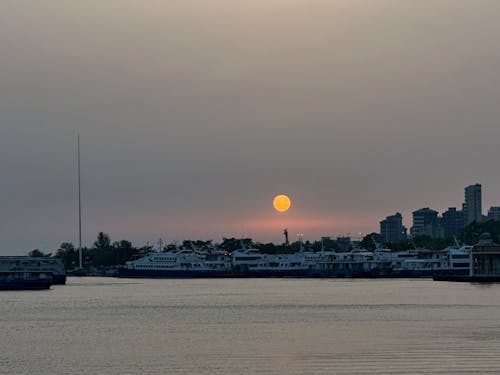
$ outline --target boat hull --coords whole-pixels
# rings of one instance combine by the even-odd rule
[[[223,277],[222,273],[208,270],[140,270],[134,269],[122,268],[118,269],[117,276],[121,278],[187,278],[200,278]]]
[[[52,280],[48,278],[42,279],[35,279],[37,280],[23,279],[0,280],[0,290],[34,290],[49,289],[52,284]]]
[[[463,282],[486,283],[500,283],[500,276],[475,276],[463,275],[451,274],[449,275],[435,275],[433,278],[434,281],[444,281]]]
[[[247,277],[258,278],[284,278],[288,277],[293,278],[297,278],[308,277],[308,269],[299,269],[291,270],[283,269],[281,270],[278,269],[274,270],[247,270]]]
[[[469,270],[396,270],[391,273],[390,277],[399,278],[432,278],[437,275],[446,276],[456,275],[459,276],[464,276],[469,274]]]
[[[363,271],[355,270],[357,271],[347,270],[316,270],[312,269],[307,273],[307,277],[324,278],[374,278],[387,277],[387,272],[384,272],[376,270],[367,271]]]

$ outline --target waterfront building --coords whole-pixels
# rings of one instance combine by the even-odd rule
[[[433,237],[442,237],[442,230],[439,229],[438,212],[427,207],[415,211],[412,213],[413,217],[413,225],[410,231],[412,237],[423,235],[427,235]]]
[[[473,222],[481,222],[483,217],[482,214],[482,200],[481,185],[476,183],[476,184],[465,187],[465,193],[464,210],[465,224],[467,225]]]
[[[447,211],[442,214],[441,222],[443,230],[444,237],[450,237],[458,235],[465,225],[464,224],[464,216],[462,211],[458,210],[454,207],[450,207]]]
[[[490,220],[500,221],[500,206],[492,206],[488,211],[487,219]]]
[[[402,223],[402,216],[399,212],[393,215],[387,216],[385,220],[380,221],[380,232],[381,236],[386,243],[394,243],[403,241],[406,237],[406,229]]]
[[[470,275],[471,277],[480,278],[500,278],[500,245],[494,243],[489,233],[483,233],[480,237],[478,244],[473,247],[471,252]]]

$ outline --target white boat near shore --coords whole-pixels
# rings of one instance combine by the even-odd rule
[[[118,269],[118,277],[167,278],[226,277],[392,277],[431,277],[437,273],[467,274],[469,267],[470,246],[461,248],[451,248],[439,251],[429,250],[411,250],[395,252],[385,249],[377,249],[373,251],[358,248],[345,252],[326,251],[314,252],[298,252],[290,254],[265,254],[254,248],[242,248],[229,253],[222,250],[203,250],[179,249],[174,251],[150,253],[136,260],[127,262],[125,266]]]

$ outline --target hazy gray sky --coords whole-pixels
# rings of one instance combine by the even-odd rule
[[[84,244],[91,245],[98,231],[108,232],[113,240],[128,239],[135,244],[193,238],[220,240],[224,236],[250,236],[259,241],[280,241],[282,228],[288,227],[292,239],[300,232],[309,240],[328,235],[378,231],[380,219],[399,210],[410,227],[411,211],[427,205],[441,211],[450,206],[461,206],[464,185],[482,182],[484,211],[491,205],[500,205],[500,73],[500,2],[496,0],[376,0],[211,0],[135,1],[120,0],[34,1],[2,0],[0,6],[0,254],[25,253],[31,249],[54,250],[63,241],[77,242],[76,163],[76,132],[81,134]],[[285,214],[277,214],[271,204],[274,194],[289,194],[293,207]]]

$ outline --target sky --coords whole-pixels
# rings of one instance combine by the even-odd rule
[[[78,242],[76,138],[80,132],[81,156],[83,244],[90,247],[101,230],[115,240],[127,239],[138,245],[194,239],[221,241],[223,237],[251,237],[258,242],[282,242],[285,227],[293,241],[299,233],[311,241],[321,236],[360,235],[379,230],[379,220],[398,211],[403,214],[405,224],[411,227],[411,212],[425,206],[441,211],[462,205],[465,186],[478,182],[483,185],[483,211],[500,203],[500,101],[500,2],[484,0],[169,0],[159,1],[119,0],[32,1],[3,0],[0,4],[0,254],[24,254],[33,248],[54,252],[61,242]],[[271,203],[276,194],[289,194],[293,206],[285,213],[277,213]]]

